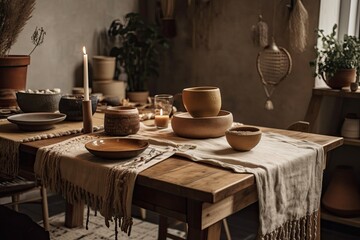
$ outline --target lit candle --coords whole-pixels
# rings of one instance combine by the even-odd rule
[[[84,65],[83,70],[83,77],[84,95],[84,99],[85,101],[89,101],[89,88],[88,71],[88,57],[87,55],[85,46],[84,45],[83,50],[84,55],[83,58]]]
[[[155,125],[159,128],[167,128],[168,126],[169,121],[169,117],[166,113],[164,116],[163,111],[164,110],[160,109],[160,115],[155,115]]]

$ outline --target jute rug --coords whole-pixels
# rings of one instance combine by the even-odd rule
[[[104,218],[99,215],[94,217],[94,212],[91,212],[87,231],[85,227],[81,227],[69,229],[64,226],[65,217],[65,213],[58,214],[49,218],[50,224],[50,235],[52,240],[68,240],[89,239],[93,240],[102,239],[115,239],[115,233],[113,224],[110,225],[110,228],[107,228],[104,223]],[[153,223],[147,222],[139,219],[133,218],[134,222],[131,233],[131,235],[129,238],[124,232],[118,231],[118,239],[130,240],[156,240],[158,236],[158,225]],[[174,229],[167,229],[172,234],[184,238],[185,236],[185,232]],[[38,223],[42,225],[42,221]]]

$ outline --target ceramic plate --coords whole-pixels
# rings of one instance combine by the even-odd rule
[[[8,117],[7,120],[13,123],[18,125],[18,126],[21,130],[30,131],[38,131],[47,130],[53,128],[55,124],[62,121],[66,118],[66,114],[58,113],[39,112],[37,113],[26,113],[13,115]]]
[[[86,143],[85,146],[88,151],[94,155],[101,158],[112,159],[119,159],[135,157],[144,151],[149,145],[147,141],[136,139],[114,138],[103,138]]]

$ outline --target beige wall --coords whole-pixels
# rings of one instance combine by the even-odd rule
[[[14,54],[28,54],[32,48],[30,37],[36,26],[41,26],[45,28],[46,34],[44,44],[37,49],[31,56],[31,63],[28,72],[27,87],[35,89],[52,88],[56,87],[61,88],[64,93],[70,92],[73,86],[82,86],[82,46],[86,46],[90,60],[93,55],[99,54],[98,39],[99,33],[109,26],[114,18],[121,18],[128,12],[133,11],[137,11],[138,7],[137,1],[129,0],[37,0],[35,10],[32,17],[20,35],[18,40],[11,52]]]
[[[310,15],[308,45],[304,53],[297,53],[290,49],[288,43],[288,22],[289,12],[286,6],[290,1],[276,1],[275,32],[275,38],[278,45],[289,50],[293,61],[293,69],[289,77],[276,88],[273,96],[274,110],[270,111],[264,109],[266,97],[256,69],[256,58],[260,49],[254,46],[251,39],[251,26],[257,23],[261,11],[271,30],[273,9],[272,1],[259,0],[253,1],[228,0],[224,1],[218,0],[211,0],[219,4],[216,10],[218,14],[212,21],[212,31],[210,35],[210,49],[199,47],[194,50],[191,46],[191,21],[187,12],[187,1],[177,1],[176,17],[178,32],[177,37],[171,41],[171,50],[167,53],[160,79],[152,89],[157,92],[179,92],[183,87],[202,85],[213,85],[221,88],[223,103],[223,109],[229,110],[234,114],[235,120],[244,123],[286,128],[291,122],[304,119],[314,82],[308,62],[315,56],[312,50],[317,38],[313,33],[318,23],[319,1],[304,0],[302,1]]]
[[[212,30],[210,34],[210,49],[203,47],[199,47],[194,50],[191,46],[191,19],[188,14],[187,1],[176,1],[176,17],[178,32],[177,37],[171,40],[171,49],[164,56],[160,79],[151,86],[152,93],[173,93],[180,92],[184,87],[200,85],[212,85],[219,86],[222,92],[223,108],[232,112],[236,120],[245,123],[285,128],[294,121],[303,119],[306,111],[314,81],[307,62],[314,57],[312,49],[316,39],[313,33],[318,21],[319,1],[302,0],[310,15],[308,47],[305,52],[300,54],[289,49],[287,28],[289,11],[286,7],[287,1],[275,1],[277,5],[275,24],[275,37],[277,44],[289,50],[293,59],[293,69],[287,80],[281,83],[273,95],[274,111],[268,111],[264,109],[266,97],[256,69],[256,58],[260,49],[254,46],[251,39],[251,26],[257,23],[259,14],[262,13],[266,22],[271,26],[273,9],[272,1],[210,0],[219,5],[214,11],[218,14],[210,24]],[[121,17],[126,13],[138,9],[137,1],[131,0],[122,1],[108,0],[101,1],[91,0],[64,0],[58,1],[38,0],[33,16],[21,34],[17,43],[11,51],[15,54],[26,54],[31,50],[30,36],[36,26],[43,26],[47,32],[44,44],[32,54],[28,77],[28,88],[48,88],[59,87],[65,92],[69,92],[73,86],[81,86],[82,45],[86,45],[90,57],[100,53],[97,45],[99,32],[107,28],[113,19]],[[146,0],[151,8],[155,0]]]

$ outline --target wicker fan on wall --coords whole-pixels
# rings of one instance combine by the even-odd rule
[[[276,87],[290,74],[292,66],[292,62],[291,57],[287,50],[281,47],[278,47],[273,39],[271,40],[273,41],[260,52],[258,53],[257,60],[257,70],[260,76],[267,98],[265,106],[266,110],[273,110],[273,104],[271,100],[271,97]]]

